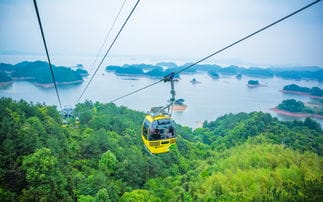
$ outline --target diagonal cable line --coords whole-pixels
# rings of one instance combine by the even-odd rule
[[[158,81],[153,83],[141,88],[136,90],[124,95],[114,99],[107,103],[112,103],[116,101],[124,98],[136,93],[145,89],[153,86],[165,80],[163,79],[162,79]]]
[[[250,34],[230,44],[219,50],[218,50],[207,56],[186,67],[183,68],[176,72],[174,73],[177,74],[178,74],[212,57],[215,55],[220,53],[227,49],[228,49],[251,37],[275,25],[281,22],[298,13],[308,8],[321,1],[322,0],[317,0],[289,14],[270,24],[265,26]],[[164,81],[164,77],[163,79],[136,90],[124,95],[110,101],[109,103],[114,102],[118,100],[122,99],[126,97],[134,94],[142,90],[146,89],[163,81]]]
[[[113,41],[99,64],[96,69],[86,86],[83,90],[80,96],[77,100],[77,104],[78,103],[86,91],[90,84],[93,80],[96,75],[97,72],[107,56],[111,49],[115,43],[121,32],[125,26],[128,21],[135,10],[140,1],[141,0],[137,0],[137,1],[130,13],[123,24]]]
[[[306,9],[319,2],[321,0],[317,0],[297,10],[282,18],[266,26],[265,26],[258,30],[240,39],[213,53],[205,57],[190,65],[176,72],[176,74],[178,74],[194,66],[199,63],[200,63],[217,54],[222,52],[227,49],[249,38],[271,27],[279,23],[296,14]]]
[[[52,66],[50,59],[48,50],[47,46],[43,29],[42,25],[38,8],[36,0],[33,0],[36,13],[40,29],[43,41],[43,42],[45,49],[50,70],[53,81],[53,82],[55,89],[59,104],[60,108],[61,112],[62,111],[62,107],[61,100],[59,95],[57,86],[55,77]]]
[[[124,0],[114,20],[104,40],[104,41],[99,49],[99,50],[94,61],[91,66],[91,69],[89,71],[90,75],[92,71],[98,58],[102,51],[102,50],[106,43],[108,39],[109,38],[112,31],[121,13],[121,11],[122,11],[127,0]]]

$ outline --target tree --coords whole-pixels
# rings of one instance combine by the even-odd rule
[[[28,188],[23,191],[22,200],[41,201],[59,201],[65,199],[65,201],[68,197],[66,190],[67,182],[61,171],[59,169],[57,165],[57,159],[51,153],[50,149],[46,148],[41,148],[43,149],[39,149],[34,153],[24,157],[23,159],[22,166],[26,173],[26,177],[28,184]]]
[[[304,103],[300,101],[296,101],[295,99],[288,99],[286,100],[285,100],[280,104],[278,106],[279,109],[286,110],[292,112],[303,112],[305,108]]]
[[[150,191],[144,190],[134,190],[131,192],[125,192],[120,199],[120,202],[139,202],[137,201],[144,202],[161,202],[160,198],[153,196],[148,192]]]
[[[106,174],[107,176],[112,174],[115,168],[117,160],[116,159],[115,155],[109,150],[108,151],[104,153],[101,155],[101,159],[99,161],[99,168],[102,172]]]
[[[107,189],[103,188],[104,189],[100,189],[97,193],[94,200],[96,202],[111,202],[111,200],[107,191]]]

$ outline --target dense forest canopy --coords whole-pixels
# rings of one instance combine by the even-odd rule
[[[305,105],[302,101],[298,101],[294,99],[286,99],[288,100],[284,100],[276,107],[279,109],[291,112],[301,113],[305,113],[314,114],[323,115],[323,111],[322,107],[310,108],[312,107],[305,106]]]
[[[287,85],[283,87],[283,90],[286,91],[292,91],[305,93],[313,96],[322,96],[323,98],[323,90],[321,88],[317,87],[313,87],[311,88],[299,86],[295,84],[290,84],[292,85]]]
[[[204,122],[203,127],[194,130],[177,125],[177,145],[170,153],[153,156],[146,153],[140,138],[141,125],[144,118],[143,113],[110,104],[95,103],[88,101],[77,105],[74,112],[79,118],[81,124],[76,124],[73,117],[68,119],[69,123],[68,127],[62,127],[62,117],[55,107],[18,101],[7,98],[0,98],[0,201],[7,201],[204,201],[323,201],[322,166],[322,155],[323,131],[318,123],[308,118],[303,121],[282,122],[268,114],[260,112],[229,114],[223,116],[214,121]]]

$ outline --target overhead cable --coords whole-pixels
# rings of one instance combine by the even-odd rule
[[[52,66],[50,59],[48,50],[46,42],[42,25],[41,21],[37,4],[36,0],[33,0],[36,13],[40,29],[46,53],[49,66],[53,82],[55,89],[59,104],[61,112],[62,110],[62,106],[61,101],[58,90],[55,77]]]
[[[87,84],[83,90],[81,94],[77,100],[77,104],[78,103],[88,88],[90,84],[93,80],[97,72],[107,56],[111,49],[115,43],[121,32],[125,26],[128,21],[135,10],[140,1],[141,0],[137,0],[137,1],[130,13],[121,27],[119,31],[109,47],[101,61],[95,70],[95,71]]]
[[[122,10],[123,9],[125,4],[127,0],[124,0],[114,20],[104,40],[104,41],[99,49],[99,50],[94,61],[91,66],[91,69],[89,71],[90,75],[92,71],[96,62],[97,62],[97,60],[102,51],[102,50],[106,43],[116,23],[118,18],[119,18],[120,15]]]
[[[177,74],[178,74],[212,57],[215,55],[220,53],[227,49],[228,49],[251,37],[275,25],[281,22],[298,13],[308,8],[321,1],[322,0],[317,0],[289,14],[270,24],[261,28],[254,32],[230,44],[221,49],[216,51],[209,55],[199,60],[188,66],[183,68],[176,72],[174,73]],[[163,79],[136,90],[114,99],[109,102],[114,102],[139,92],[140,91],[146,89],[163,81],[164,81],[164,77]]]

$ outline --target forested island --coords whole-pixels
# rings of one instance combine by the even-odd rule
[[[257,80],[249,80],[247,84],[247,86],[252,88],[257,87],[261,86],[260,85],[259,81]]]
[[[0,201],[154,201],[158,202],[169,201],[323,201],[322,165],[323,161],[321,148],[323,131],[318,123],[309,118],[302,121],[282,122],[268,114],[260,112],[228,114],[210,122],[204,122],[203,127],[195,130],[177,125],[177,145],[171,152],[154,156],[148,155],[140,140],[141,126],[145,114],[112,104],[95,103],[88,101],[77,105],[74,112],[79,118],[79,125],[71,119],[68,127],[62,127],[63,120],[56,107],[17,101],[7,98],[0,98],[0,162],[1,166],[0,179]]]
[[[214,79],[218,79],[220,77],[218,73],[214,70],[210,70],[207,72],[210,77]]]
[[[319,118],[323,119],[323,106],[315,108],[307,106],[302,102],[301,101],[297,101],[294,99],[288,99],[281,102],[277,107],[272,109],[274,111],[279,114],[295,117],[305,118],[306,117],[312,117]]]
[[[292,68],[274,67],[267,68],[261,67],[252,67],[246,68],[232,65],[230,66],[224,67],[214,64],[197,64],[188,69],[181,73],[188,74],[203,72],[208,73],[212,77],[216,79],[221,75],[239,75],[240,78],[243,75],[253,77],[261,77],[270,78],[275,76],[280,77],[286,79],[297,79],[295,80],[305,79],[323,81],[323,69],[319,67],[290,67]],[[106,71],[114,72],[118,75],[148,76],[161,78],[171,72],[176,72],[193,64],[191,63],[187,63],[179,66],[175,63],[171,62],[162,62],[154,65],[148,64],[135,64],[119,66],[107,66]]]
[[[17,80],[21,80],[33,82],[35,85],[43,87],[53,87],[53,82],[51,74],[48,63],[41,61],[29,62],[25,61],[27,62],[22,62],[15,65],[0,63],[0,85],[4,85],[8,84],[10,85],[13,81]],[[83,76],[88,75],[87,71],[82,69],[78,69],[74,70],[68,67],[58,66],[52,65],[53,71],[57,84],[60,85],[77,84],[83,82]]]
[[[299,86],[295,84],[290,84],[292,85],[287,85],[283,87],[283,91],[282,89],[281,92],[286,93],[296,94],[308,96],[314,98],[318,98],[323,99],[323,91],[322,89],[318,87],[314,87],[310,88]]]

